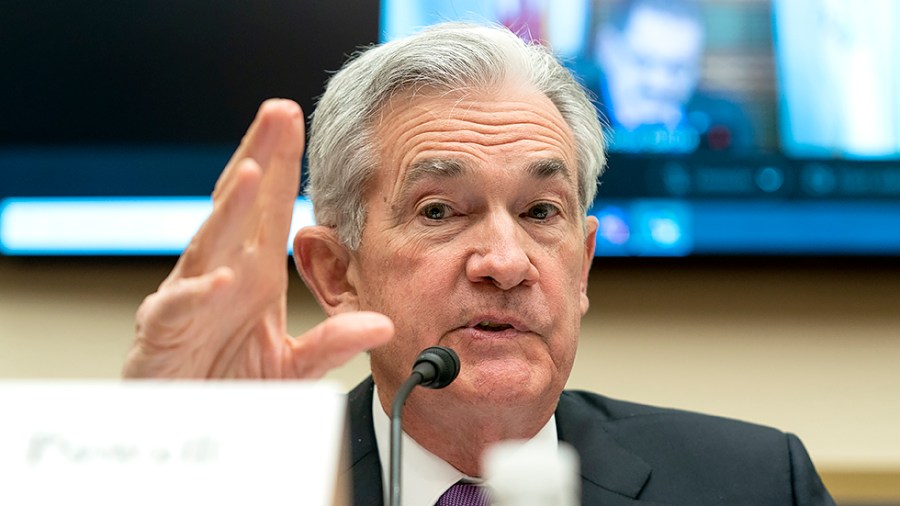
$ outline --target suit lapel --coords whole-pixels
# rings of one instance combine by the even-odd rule
[[[582,503],[586,505],[617,506],[650,506],[658,503],[640,501],[638,497],[650,477],[651,469],[647,463],[615,442],[604,428],[602,412],[583,399],[563,392],[556,411],[558,437],[577,449],[581,460],[582,474]],[[353,506],[383,506],[383,493],[381,468],[371,415],[371,410],[374,384],[370,376],[348,394],[348,422],[350,429],[350,453],[349,466],[344,472],[352,476],[341,476],[352,484]]]
[[[351,475],[341,477],[352,484],[352,505],[357,506],[381,506],[383,502],[383,492],[381,467],[371,414],[374,383],[370,376],[348,394],[348,422],[350,429],[350,451],[349,468],[343,472]]]
[[[638,500],[639,495],[650,477],[651,469],[647,463],[615,442],[603,426],[603,417],[601,412],[582,399],[564,392],[557,407],[556,418],[559,439],[573,446],[578,452],[581,460],[582,476],[582,503],[586,505],[649,505],[653,503]]]

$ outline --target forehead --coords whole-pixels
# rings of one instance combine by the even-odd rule
[[[438,159],[453,159],[470,169],[488,166],[526,167],[541,159],[561,160],[574,174],[576,165],[574,137],[558,109],[545,95],[528,86],[506,85],[493,90],[479,90],[449,93],[403,93],[392,98],[384,107],[374,129],[379,146],[380,162],[377,178],[382,180],[386,178],[398,184],[405,176],[407,170],[423,160]]]

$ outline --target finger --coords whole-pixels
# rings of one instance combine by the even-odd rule
[[[286,128],[292,130],[293,134],[288,136],[294,144],[298,160],[303,148],[304,130],[302,111],[298,104],[290,100],[280,99],[269,99],[261,104],[254,119],[228,163],[217,181],[213,194],[214,198],[225,191],[233,183],[235,167],[241,160],[248,157],[256,159],[263,166],[267,165],[271,154],[277,147],[282,140],[276,134]]]
[[[304,134],[304,126],[302,112],[295,103],[292,107],[284,107],[275,114],[269,114],[262,130],[268,130],[261,135],[262,142],[252,144],[248,150],[248,155],[257,161],[263,172],[259,195],[256,201],[257,212],[253,215],[257,222],[257,230],[256,242],[274,261],[279,257],[283,259],[286,253],[293,209],[300,187],[300,173]]]
[[[390,319],[382,314],[371,312],[354,312],[339,314],[331,317],[298,338],[293,345],[293,356],[288,359],[293,363],[285,365],[292,368],[298,378],[319,378],[332,369],[342,365],[358,353],[377,347],[389,341],[396,332]]]
[[[245,159],[236,166],[236,183],[227,190],[227,194],[221,196],[220,201],[191,240],[179,259],[172,273],[163,286],[178,279],[200,276],[222,265],[234,265],[233,259],[229,258],[243,246],[248,237],[257,234],[253,229],[258,221],[251,217],[258,197],[261,178],[261,169],[253,159]]]
[[[271,100],[264,103],[250,130],[220,179],[214,194],[213,212],[195,237],[175,272],[175,276],[196,276],[219,265],[234,265],[237,255],[246,247],[262,252],[260,263],[268,265],[285,256],[293,209],[299,189],[300,159],[303,146],[303,124],[302,111],[295,103],[283,100]],[[245,205],[252,201],[252,207]]]

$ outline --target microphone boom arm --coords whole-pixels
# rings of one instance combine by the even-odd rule
[[[390,447],[390,493],[389,502],[390,506],[400,506],[401,475],[402,409],[409,395],[416,386],[421,385],[434,389],[439,389],[448,385],[457,377],[460,367],[459,357],[449,348],[436,346],[425,349],[421,352],[416,361],[410,376],[399,388],[393,400],[391,414]]]

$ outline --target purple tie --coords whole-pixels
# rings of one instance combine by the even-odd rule
[[[459,482],[450,487],[438,500],[435,506],[489,506],[489,502],[485,493],[481,488],[473,484]]]

